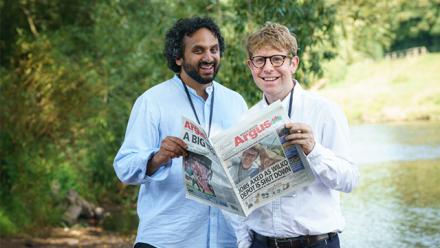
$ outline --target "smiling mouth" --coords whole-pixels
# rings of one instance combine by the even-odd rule
[[[261,79],[263,79],[265,81],[274,81],[278,79],[280,77],[261,77]]]
[[[213,73],[215,65],[213,64],[215,63],[202,63],[199,65],[199,69],[200,68],[202,72],[207,73]]]
[[[212,64],[203,64],[199,66],[201,67],[199,68],[206,69],[211,69],[215,66]]]

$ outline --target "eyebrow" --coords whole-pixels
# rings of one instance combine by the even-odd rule
[[[214,47],[219,48],[219,44],[218,43],[210,46],[197,45],[197,44],[192,47],[192,51],[194,49],[207,49],[216,48]]]

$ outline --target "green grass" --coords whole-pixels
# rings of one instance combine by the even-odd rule
[[[391,60],[385,59],[378,61],[363,61],[347,66],[340,62],[327,66],[325,73],[328,83],[319,93],[332,99],[340,104],[343,108],[351,122],[381,122],[427,120],[440,121],[440,52],[413,57],[409,57]]]

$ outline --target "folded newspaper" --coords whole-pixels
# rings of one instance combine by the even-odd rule
[[[188,198],[243,216],[247,216],[255,209],[282,196],[288,195],[299,189],[312,183],[315,179],[306,156],[300,146],[287,144],[285,138],[289,132],[284,126],[289,120],[279,100],[258,113],[254,111],[245,115],[238,125],[222,132],[209,139],[202,127],[187,118],[183,117],[183,128],[181,137],[188,145],[188,156],[183,158],[184,181]]]

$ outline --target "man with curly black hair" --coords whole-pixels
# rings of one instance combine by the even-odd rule
[[[128,124],[124,141],[114,161],[114,167],[117,175],[123,183],[140,185],[137,210],[140,220],[135,247],[236,247],[235,235],[230,225],[219,210],[185,198],[185,191],[181,157],[187,154],[187,146],[180,138],[182,118],[184,116],[197,122],[211,135],[234,124],[247,108],[245,101],[239,94],[213,81],[219,69],[221,57],[224,51],[224,42],[218,26],[209,18],[194,17],[180,20],[167,32],[164,53],[167,59],[168,67],[177,74],[171,79],[157,85],[148,90],[137,99],[133,107]]]
[[[178,20],[175,26],[169,30],[166,36],[166,43],[164,51],[164,54],[167,60],[167,64],[170,69],[176,73],[180,73],[181,67],[181,63],[175,60],[183,58],[184,54],[185,44],[182,43],[185,37],[194,33],[201,27],[205,28],[211,32],[213,36],[217,39],[218,43],[214,49],[216,49],[221,58],[222,54],[223,55],[225,47],[223,38],[217,25],[208,19],[204,18],[194,18],[192,22],[189,22],[184,19]],[[187,73],[195,80],[202,84],[206,84],[211,83],[213,79],[218,71],[219,67],[218,61],[214,59],[215,65],[215,71],[213,77],[209,78],[204,78],[196,73],[197,72],[187,67],[184,67],[186,73]]]

